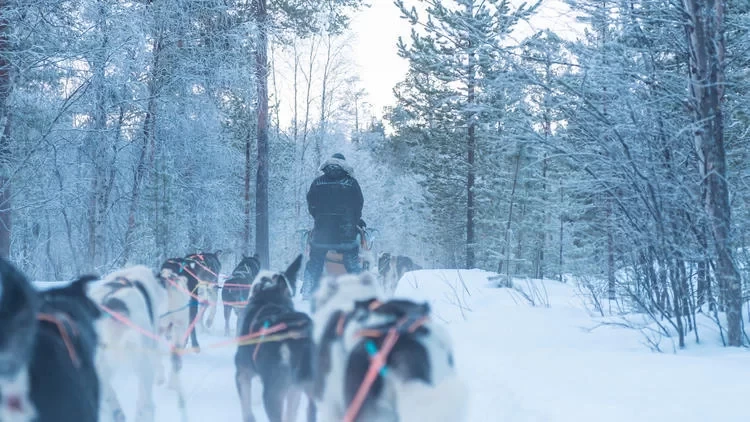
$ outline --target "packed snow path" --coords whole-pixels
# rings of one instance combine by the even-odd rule
[[[598,421],[697,421],[745,422],[749,416],[740,406],[745,402],[750,381],[750,351],[692,345],[686,352],[657,354],[648,350],[639,332],[623,328],[603,327],[590,331],[599,322],[587,313],[572,286],[545,280],[550,307],[532,307],[511,290],[491,287],[487,279],[492,273],[475,270],[424,270],[405,274],[396,295],[430,302],[436,318],[446,323],[453,337],[457,367],[471,389],[471,400],[466,422],[521,421],[567,422]],[[182,376],[191,422],[241,421],[241,413],[234,382],[233,347],[219,349],[205,349],[199,354],[186,354]],[[175,394],[162,385],[155,389],[158,422],[179,421]],[[136,390],[135,378],[123,370],[115,382],[115,388],[124,393],[123,402],[129,421],[133,421]],[[222,313],[220,309],[211,334],[199,333],[199,340],[204,347],[224,340]],[[267,420],[263,411],[260,385],[256,382],[253,390],[255,415],[258,422]],[[715,343],[715,334],[708,325],[703,331],[704,341]],[[304,421],[304,400],[297,420]],[[664,349],[672,351],[668,339]]]

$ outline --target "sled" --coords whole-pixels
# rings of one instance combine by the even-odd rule
[[[371,260],[365,257],[370,257],[375,238],[378,231],[378,229],[358,227],[357,242],[359,245],[359,254],[360,264],[364,270],[369,270]],[[326,255],[323,276],[329,275],[336,276],[346,274],[346,269],[343,263],[343,254],[335,250],[329,250]],[[308,260],[311,247],[311,238],[312,230],[298,230],[302,233],[301,240],[301,250],[306,260]]]

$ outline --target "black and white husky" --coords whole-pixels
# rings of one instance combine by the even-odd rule
[[[180,409],[183,421],[187,419],[186,401],[180,377],[182,365],[182,352],[185,348],[188,338],[192,339],[193,348],[199,350],[196,333],[194,327],[197,322],[199,301],[200,297],[196,294],[197,286],[193,277],[189,277],[184,270],[187,263],[183,258],[170,258],[164,262],[160,268],[158,276],[166,287],[167,295],[167,305],[166,310],[159,318],[159,333],[170,340],[172,350],[170,354],[171,362],[169,375],[168,386],[176,392],[178,397],[178,405]]]
[[[451,340],[443,327],[430,321],[429,305],[395,299],[383,301],[378,284],[371,273],[366,272],[359,275],[347,275],[332,279],[324,279],[313,300],[316,350],[314,357],[314,390],[321,412],[321,419],[327,421],[420,421],[463,421],[468,396],[466,386],[457,374],[454,366]],[[396,342],[385,356],[385,368],[372,377],[373,383],[368,387],[363,387],[375,355],[385,347],[389,337]],[[358,404],[355,398],[362,393],[364,400]]]
[[[383,289],[389,296],[394,294],[400,280],[406,272],[418,270],[422,269],[422,267],[414,263],[412,259],[406,256],[400,255],[393,255],[388,252],[383,252],[378,259],[378,268],[379,278]]]
[[[311,378],[312,322],[307,314],[295,311],[292,297],[296,289],[296,278],[302,259],[301,255],[283,272],[262,271],[256,277],[252,285],[250,298],[238,324],[237,334],[241,341],[235,356],[236,384],[242,408],[243,422],[255,421],[252,411],[251,385],[254,377],[259,375],[263,389],[263,403],[266,414],[270,422],[294,422],[303,391],[308,397],[308,421],[315,421],[315,406],[309,395]],[[286,400],[286,412],[284,406]]]
[[[175,347],[184,348],[189,336],[193,350],[199,352],[200,348],[195,327],[200,324],[208,301],[206,296],[208,292],[216,292],[216,289],[205,289],[200,277],[201,271],[196,260],[184,258],[170,258],[163,263],[159,272],[159,276],[166,286],[167,292],[167,310],[161,319],[162,329],[173,342]]]
[[[139,387],[136,406],[137,414],[135,421],[149,422],[154,420],[153,386],[156,381],[163,382],[163,370],[158,342],[153,336],[159,332],[159,318],[167,310],[167,293],[164,281],[156,277],[151,269],[141,264],[117,270],[89,286],[89,296],[97,303],[114,314],[100,320],[97,325],[102,350],[97,359],[97,365],[102,383],[102,396],[101,421],[125,421],[124,413],[117,396],[110,383],[117,367],[126,364],[129,369],[134,367],[139,381]],[[116,317],[127,318],[124,322]]]
[[[24,275],[7,261],[0,257],[0,328],[0,387],[0,421],[9,422],[23,422],[33,420],[37,414],[35,407],[31,402],[28,370],[33,353],[38,328],[36,316],[40,303],[35,291]]]
[[[4,422],[94,422],[98,420],[100,397],[98,376],[95,365],[98,340],[94,323],[101,315],[97,305],[86,296],[86,284],[98,277],[92,276],[82,277],[66,286],[39,292],[34,291],[25,277],[6,261],[0,258],[0,357],[0,419]]]
[[[222,300],[224,309],[225,331],[225,336],[230,336],[230,331],[229,325],[233,310],[238,319],[242,309],[246,306],[250,293],[250,286],[260,270],[260,263],[258,254],[255,255],[250,257],[242,255],[242,259],[233,271],[230,277],[224,283],[222,287]]]
[[[212,327],[215,317],[217,309],[219,276],[221,269],[221,263],[219,257],[223,251],[219,250],[212,253],[200,251],[196,253],[190,254],[184,257],[186,265],[185,271],[191,284],[194,283],[197,288],[197,293],[206,300],[200,305],[205,308],[206,318],[201,317],[198,322],[203,331],[207,331]]]

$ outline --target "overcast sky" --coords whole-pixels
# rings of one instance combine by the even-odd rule
[[[372,6],[361,11],[353,20],[351,27],[356,34],[355,45],[353,50],[359,69],[363,87],[368,92],[368,99],[376,116],[380,117],[384,106],[392,104],[395,100],[392,93],[392,88],[404,78],[408,65],[406,61],[398,56],[396,44],[400,34],[407,42],[410,31],[409,23],[400,18],[400,12],[391,0],[370,0]]]

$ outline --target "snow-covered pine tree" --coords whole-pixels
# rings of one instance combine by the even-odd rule
[[[491,127],[497,120],[483,121],[482,116],[487,107],[486,81],[494,75],[486,73],[495,67],[504,42],[516,23],[532,14],[534,9],[523,6],[513,10],[507,1],[489,1],[461,0],[448,2],[432,0],[419,1],[427,14],[422,18],[414,7],[410,8],[403,0],[397,0],[397,4],[403,15],[413,26],[410,45],[399,40],[399,54],[409,60],[409,74],[398,90],[399,107],[408,118],[409,132],[417,132],[415,139],[420,157],[414,169],[423,175],[433,216],[432,225],[436,233],[436,240],[444,244],[451,258],[445,264],[462,262],[464,267],[471,268],[476,265],[477,151],[486,140],[483,132]]]

